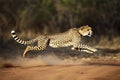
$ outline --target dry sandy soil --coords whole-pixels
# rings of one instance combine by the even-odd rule
[[[99,65],[80,65],[78,66],[43,66],[39,67],[25,68],[8,68],[0,69],[0,80],[120,80],[120,66],[115,66]]]
[[[54,59],[56,60],[52,61],[51,59],[53,59],[52,57],[48,57],[44,59],[44,61],[40,60],[39,58],[30,60],[31,59],[26,59],[24,60],[20,58],[19,58],[15,60],[9,60],[5,62],[1,62],[4,63],[1,65],[0,72],[0,80],[120,80],[120,64],[113,61],[114,62],[109,61],[105,63],[103,62],[105,61],[98,62],[100,61],[93,62],[89,62],[90,61],[91,60],[87,59],[88,62],[87,63],[84,62],[84,60],[75,60],[77,61],[69,60],[62,60],[55,58]],[[47,60],[51,60],[49,61],[47,61]],[[44,62],[45,60],[46,62]],[[48,64],[49,62],[49,66]],[[81,62],[78,62],[79,61]]]
[[[98,60],[96,59],[92,60],[89,58],[83,59],[85,58],[77,59],[76,58],[70,59],[72,58],[66,59],[60,59],[57,57],[53,55],[50,56],[40,57],[42,56],[40,56],[36,58],[31,59],[33,58],[27,59],[29,58],[24,59],[20,57],[16,58],[12,57],[13,58],[9,59],[6,57],[5,59],[1,58],[0,59],[0,80],[120,80],[120,60],[117,62],[114,58],[117,59],[114,57],[113,56],[113,60],[110,59],[110,57],[107,57],[103,59]],[[7,51],[6,49],[2,55],[6,56],[15,55],[13,54],[12,53],[18,53],[16,52],[12,52],[12,50]],[[114,54],[116,53],[120,53],[120,50],[104,50],[105,53],[110,53]],[[21,52],[18,51],[20,50],[16,50],[16,51],[20,52],[17,54],[23,53]],[[64,52],[60,52],[58,53],[62,53]],[[73,54],[72,51],[71,54]],[[9,53],[10,51],[11,53]]]

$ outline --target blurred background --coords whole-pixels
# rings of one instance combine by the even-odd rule
[[[92,27],[94,33],[92,37],[88,39],[92,40],[87,42],[94,42],[92,43],[100,48],[101,46],[103,47],[112,48],[117,49],[115,48],[120,48],[120,0],[0,0],[0,50],[6,49],[10,48],[8,44],[14,45],[15,42],[11,36],[10,32],[14,29],[18,34],[20,38],[25,39],[33,38],[40,34],[53,34],[66,31],[71,28],[75,27],[79,27],[84,25],[88,25]],[[11,42],[12,40],[12,44]]]

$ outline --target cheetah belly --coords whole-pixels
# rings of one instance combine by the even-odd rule
[[[72,41],[70,40],[51,40],[49,44],[49,46],[54,47],[52,48],[64,47],[71,46],[72,45]]]

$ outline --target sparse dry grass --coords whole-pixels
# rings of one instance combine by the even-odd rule
[[[96,47],[100,48],[104,48],[115,49],[120,49],[120,37],[113,37],[110,41],[108,37],[101,37],[99,42],[97,43]]]

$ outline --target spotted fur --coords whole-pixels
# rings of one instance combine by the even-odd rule
[[[85,26],[83,26],[79,28],[73,28],[63,33],[56,34],[52,35],[41,35],[35,38],[36,39],[27,40],[29,41],[22,40],[16,35],[14,30],[11,31],[12,36],[14,39],[15,40],[19,43],[21,44],[28,45],[36,42],[38,43],[37,46],[27,46],[23,54],[23,57],[25,57],[26,53],[31,50],[42,50],[46,49],[46,48],[48,45],[54,48],[64,47],[71,46],[72,46],[71,50],[76,50],[80,51],[78,50],[83,51],[88,53],[92,53],[97,51],[97,49],[91,47],[80,43],[82,36],[89,36],[89,38],[92,34],[92,28],[87,25]]]

